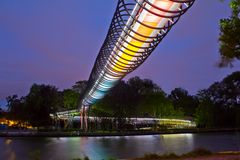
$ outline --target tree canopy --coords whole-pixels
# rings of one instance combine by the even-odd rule
[[[118,128],[122,128],[127,117],[146,117],[169,118],[178,118],[193,117],[199,127],[235,127],[240,125],[240,72],[238,71],[226,76],[222,81],[214,83],[207,88],[199,91],[196,95],[190,95],[187,90],[180,88],[173,89],[170,94],[165,93],[159,86],[149,79],[142,79],[138,77],[131,78],[127,81],[120,81],[101,101],[90,107],[90,115],[101,117],[114,117],[118,122]],[[58,111],[73,109],[77,109],[79,100],[83,94],[83,90],[86,85],[86,81],[80,81],[75,87],[61,91],[59,91],[55,86],[40,84],[33,84],[28,94],[24,97],[19,97],[16,95],[6,97],[9,114],[8,112],[8,118],[22,122],[27,122],[35,126],[49,126],[51,121],[49,114],[54,114]]]
[[[61,96],[56,87],[49,85],[43,85],[33,84],[31,87],[29,92],[27,96],[19,98],[18,97],[17,95],[8,96],[6,99],[7,101],[7,105],[9,113],[9,118],[15,120],[19,121],[20,123],[23,121],[28,122],[32,125],[37,127],[42,126],[46,126],[50,125],[50,113],[55,113],[60,105],[61,105]]]
[[[46,126],[50,124],[50,113],[54,113],[58,110],[57,109],[61,102],[58,90],[55,86],[47,85],[43,85],[33,84],[31,88],[30,87],[30,91],[28,94],[25,99],[25,112],[27,112],[27,116],[26,117],[29,122],[34,126]]]
[[[198,101],[196,97],[189,95],[187,90],[180,88],[174,88],[176,89],[172,90],[169,96],[169,98],[172,102],[175,108],[179,108],[183,110],[186,116],[191,116],[193,115],[198,104]]]
[[[79,99],[80,95],[79,93],[71,89],[65,89],[63,92],[63,102],[64,108],[69,110],[72,109],[76,109],[78,106]]]
[[[240,72],[235,72],[230,75],[229,75],[220,82],[216,82],[213,84],[207,89],[202,90],[198,92],[197,96],[200,102],[198,107],[196,110],[195,114],[196,122],[202,127],[208,127],[212,126],[219,127],[236,127],[240,125]]]
[[[232,10],[231,16],[228,18],[224,18],[220,20],[220,34],[219,39],[220,47],[219,49],[221,57],[221,62],[219,63],[219,67],[232,66],[232,62],[235,60],[240,60],[240,14],[239,16],[240,10],[240,0],[231,0],[230,5],[230,7]]]

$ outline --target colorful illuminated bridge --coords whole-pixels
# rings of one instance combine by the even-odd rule
[[[85,114],[85,110],[99,100],[103,98],[106,93],[112,88],[123,78],[142,64],[148,57],[176,23],[177,23],[180,18],[193,4],[195,0],[118,0],[118,4],[105,40],[97,57],[89,78],[87,87],[83,98],[81,102],[81,113]]]

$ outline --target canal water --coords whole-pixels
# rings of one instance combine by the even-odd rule
[[[131,136],[99,137],[78,137],[56,138],[38,138],[34,137],[16,138],[10,138],[0,137],[0,160],[24,160],[31,159],[34,157],[40,157],[44,160],[69,160],[82,157],[87,156],[91,159],[97,160],[113,158],[120,159],[136,157],[142,156],[147,153],[169,153],[173,152],[177,154],[185,153],[200,147],[205,148],[214,152],[223,151],[240,151],[240,137],[239,133],[202,133],[198,134],[171,134],[157,135],[135,136]]]

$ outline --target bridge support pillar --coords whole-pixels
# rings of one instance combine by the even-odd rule
[[[83,129],[83,106],[80,110],[80,129],[84,130]]]
[[[88,130],[88,106],[82,106],[81,110],[80,111],[80,125],[81,129],[85,131],[86,133]]]
[[[88,107],[85,107],[85,113],[84,118],[85,124],[85,128],[84,129],[86,133],[88,130]]]

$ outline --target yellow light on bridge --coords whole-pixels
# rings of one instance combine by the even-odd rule
[[[142,64],[155,48],[157,45],[165,36],[172,27],[179,19],[182,14],[186,12],[189,7],[193,4],[194,0],[136,0],[135,6],[133,3],[125,3],[129,0],[119,0],[116,12],[115,13],[106,39],[100,51],[90,76],[88,88],[82,101],[84,106],[92,105],[98,100],[102,98],[119,80]]]

